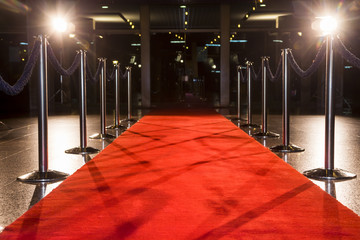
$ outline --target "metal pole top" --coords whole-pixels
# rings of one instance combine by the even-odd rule
[[[253,62],[249,61],[245,61],[247,62],[245,63],[248,67],[249,66],[253,65]]]

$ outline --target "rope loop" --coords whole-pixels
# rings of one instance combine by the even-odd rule
[[[5,94],[13,96],[18,94],[23,91],[24,87],[26,86],[29,81],[35,66],[40,54],[40,46],[41,42],[37,38],[34,43],[33,50],[32,48],[31,53],[25,66],[22,74],[15,84],[12,86],[7,82],[0,76],[0,91],[4,92]]]

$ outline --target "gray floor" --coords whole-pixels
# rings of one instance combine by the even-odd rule
[[[32,171],[38,169],[38,141],[37,118],[15,118],[11,119],[1,119],[3,123],[0,127],[0,223],[0,230],[12,222],[26,211],[40,199],[61,183],[34,185],[22,183],[16,180],[17,177]],[[311,115],[301,116],[291,116],[290,141],[294,144],[305,148],[305,152],[299,153],[277,154],[283,159],[300,172],[315,168],[324,167],[324,116],[315,116]],[[49,116],[49,150],[49,169],[60,171],[72,174],[86,162],[93,158],[95,154],[86,157],[64,153],[65,150],[80,146],[79,119],[78,115]],[[360,141],[359,118],[347,117],[336,117],[335,167],[360,174],[360,166],[358,162],[360,155],[359,145]],[[339,182],[327,182],[313,181],[319,186],[335,197],[342,203],[360,216],[360,177],[352,180]],[[100,132],[100,116],[90,115],[87,119],[88,135]],[[268,129],[274,132],[281,133],[281,115],[271,115],[269,118]],[[100,149],[104,148],[112,141],[108,140],[88,140],[88,146]],[[282,140],[278,139],[259,139],[259,142],[268,147],[281,144]],[[254,115],[253,122],[260,123],[260,116]],[[109,130],[108,132],[118,136],[121,131]],[[107,124],[113,124],[110,115],[107,120]],[[254,130],[244,129],[251,134]],[[227,117],[233,117],[233,115],[223,114]]]

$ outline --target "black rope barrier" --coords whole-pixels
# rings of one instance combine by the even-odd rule
[[[39,58],[40,41],[36,40],[34,44],[33,48],[24,69],[23,73],[14,85],[11,85],[7,82],[0,76],[0,90],[8,95],[9,95],[13,96],[18,94],[22,91],[29,81],[38,58]]]
[[[64,76],[71,76],[80,65],[80,61],[81,57],[78,51],[71,65],[68,69],[64,69],[56,57],[52,48],[50,44],[48,44],[47,48],[48,58],[50,62],[55,69],[58,73]]]
[[[339,37],[335,38],[334,37],[334,42],[335,48],[340,55],[348,62],[354,66],[358,68],[360,68],[360,59],[358,58],[352,53],[347,49]]]
[[[274,82],[280,79],[281,74],[282,62],[280,58],[275,74],[275,76],[272,72],[269,64],[269,60],[268,58],[265,62],[267,73],[268,71],[269,80],[272,82]]]
[[[97,82],[98,81],[98,77],[100,74],[102,66],[102,61],[99,61],[97,69],[94,75],[92,73],[90,69],[89,63],[88,65],[87,63],[88,67],[86,69],[86,75],[88,81],[89,79],[93,82]]]
[[[315,72],[318,68],[325,57],[325,42],[323,42],[314,60],[310,67],[306,70],[301,69],[295,59],[293,55],[292,51],[289,51],[289,55],[288,56],[290,64],[293,69],[301,78],[305,78],[310,76],[315,73]]]
[[[120,68],[119,72],[120,76],[122,79],[127,79],[128,73],[129,70],[126,68],[124,73],[123,74]]]
[[[256,73],[253,65],[250,66],[253,78],[255,81],[259,81],[260,80],[261,72],[261,67],[258,72],[259,73]]]
[[[114,65],[111,73],[107,72],[106,77],[107,75],[107,80],[110,81],[116,80],[115,79],[115,74],[116,66]]]

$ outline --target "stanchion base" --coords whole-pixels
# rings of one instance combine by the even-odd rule
[[[247,128],[259,128],[260,126],[256,124],[243,124],[241,125],[240,126],[240,127]]]
[[[32,172],[21,176],[17,178],[17,180],[26,183],[32,183],[51,182],[57,182],[63,180],[67,178],[69,174],[53,170],[48,170],[47,172],[43,172],[35,171]]]
[[[271,151],[276,152],[288,153],[295,152],[302,152],[306,150],[304,149],[294,145],[277,145],[279,146],[271,147],[270,149]]]
[[[92,135],[88,138],[93,139],[110,139],[117,138],[113,135],[107,134],[103,134],[99,133],[97,134]]]
[[[90,147],[83,148],[79,147],[74,147],[76,148],[69,149],[65,151],[65,153],[72,154],[82,154],[80,155],[91,154],[98,153],[100,150]]]
[[[317,180],[347,180],[352,179],[357,177],[357,175],[349,172],[345,170],[339,169],[330,169],[319,168],[311,170],[310,170],[303,172],[303,175],[309,178]]]
[[[132,119],[125,119],[121,121],[128,122],[138,122],[136,121],[138,120],[134,119],[130,118]]]
[[[111,126],[107,126],[106,129],[114,129],[118,130],[122,129],[126,129],[127,128],[123,125],[109,125]]]
[[[280,136],[281,135],[271,132],[267,131],[269,132],[259,132],[252,135],[252,136],[262,138],[279,138]]]
[[[234,117],[235,118],[230,118],[231,121],[247,121],[247,120],[242,118]]]

